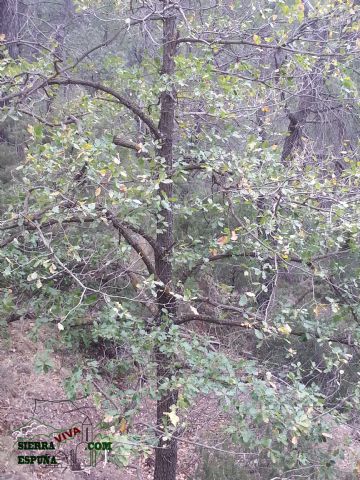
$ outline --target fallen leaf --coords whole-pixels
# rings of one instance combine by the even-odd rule
[[[50,273],[55,273],[57,269],[56,265],[53,263],[52,263],[49,268]]]
[[[292,331],[291,327],[287,324],[281,325],[283,326],[278,327],[278,332],[285,336],[290,335],[291,331]]]
[[[122,417],[120,424],[119,430],[122,434],[126,433],[128,427],[127,422],[124,417],[123,419]]]
[[[259,35],[255,34],[254,33],[253,38],[254,43],[258,45],[261,44],[261,37]]]
[[[313,310],[315,314],[316,317],[318,317],[323,313],[327,311],[328,307],[326,304],[317,304],[315,308]]]
[[[217,240],[217,244],[221,246],[225,245],[226,244],[229,242],[229,237],[226,235],[224,235],[220,237]]]
[[[34,272],[32,273],[27,276],[27,280],[30,281],[35,280],[39,277],[38,276],[37,272]]]
[[[136,148],[138,153],[145,152],[146,152],[146,150],[143,144],[142,143],[138,143],[137,145],[136,143]]]
[[[235,230],[232,230],[231,235],[231,239],[232,241],[236,241],[238,239],[238,235],[236,234]]]

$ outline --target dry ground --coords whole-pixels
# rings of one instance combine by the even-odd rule
[[[64,356],[59,353],[54,355],[54,367],[48,374],[36,374],[34,370],[35,355],[43,350],[45,337],[35,342],[30,339],[29,334],[32,326],[27,319],[11,323],[7,333],[1,340],[0,363],[0,480],[24,480],[35,479],[48,480],[52,479],[75,480],[85,479],[94,480],[148,480],[152,479],[153,458],[141,459],[131,464],[130,468],[120,469],[109,463],[102,463],[95,468],[77,473],[52,468],[17,464],[18,452],[14,449],[15,439],[13,432],[32,417],[33,399],[66,399],[63,382],[70,374],[72,366],[82,358],[75,352]],[[192,480],[198,461],[196,443],[210,443],[215,437],[220,425],[224,423],[224,419],[217,408],[217,400],[208,396],[198,400],[186,419],[188,427],[179,444],[179,469],[178,480]],[[339,477],[360,479],[360,444],[354,437],[354,431],[345,426],[334,433],[336,441],[350,440],[345,460],[339,464]],[[135,421],[154,424],[155,404],[150,401],[143,405],[141,415]],[[54,426],[54,418],[61,418],[63,413],[61,405],[54,405],[48,413],[43,412],[41,419]],[[100,421],[105,415],[92,404],[94,421]],[[358,465],[359,475],[356,471]]]
[[[74,352],[65,356],[60,353],[53,355],[54,367],[48,374],[36,374],[34,368],[35,356],[44,349],[45,337],[32,342],[30,335],[32,324],[29,320],[22,320],[9,324],[8,330],[1,340],[0,363],[0,480],[56,479],[71,480],[87,479],[100,480],[147,480],[152,478],[153,458],[138,460],[132,464],[130,468],[120,469],[109,463],[102,463],[91,470],[74,473],[69,470],[63,471],[54,468],[25,465],[18,465],[17,460],[18,451],[14,447],[16,440],[14,433],[20,426],[28,422],[33,416],[34,399],[65,399],[66,395],[63,386],[64,379],[71,373],[71,367],[81,359],[80,355]],[[203,438],[215,431],[221,420],[216,408],[216,399],[205,398],[199,400],[187,419],[188,430],[179,444],[179,480],[189,479],[195,471],[197,463],[196,445],[190,442]],[[43,409],[40,418],[45,423],[57,426],[55,420],[63,418],[63,405],[52,404],[50,411]],[[143,405],[141,416],[135,422],[154,423],[155,402],[150,401]],[[92,420],[96,422],[101,420],[104,414],[92,404]],[[86,401],[91,406],[91,399]]]

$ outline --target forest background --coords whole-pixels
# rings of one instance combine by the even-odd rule
[[[110,457],[120,478],[131,478],[137,460],[136,478],[220,480],[231,479],[358,478],[360,453],[350,460],[349,453],[357,438],[359,423],[360,270],[359,255],[359,52],[359,1],[342,0],[148,0],[140,1],[94,0],[0,1],[0,143],[0,290],[0,306],[4,356],[11,355],[9,339],[19,324],[28,326],[27,334],[40,347],[34,359],[37,372],[51,376],[55,359],[78,351],[64,384],[69,398],[85,395],[96,403],[110,439],[116,447]],[[180,444],[193,448],[193,468],[185,474],[178,452]],[[198,405],[205,405],[200,413],[201,435],[194,434],[192,415]],[[146,404],[146,422],[140,418]]]

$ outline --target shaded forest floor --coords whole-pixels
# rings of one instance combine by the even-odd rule
[[[73,480],[77,479],[106,480],[151,480],[153,471],[153,458],[140,459],[132,463],[129,468],[119,468],[112,464],[102,462],[94,468],[75,473],[68,469],[64,471],[56,468],[27,465],[19,465],[17,460],[18,452],[14,447],[16,443],[14,432],[31,418],[35,399],[66,399],[63,382],[71,374],[71,368],[82,358],[78,352],[69,353],[65,356],[58,352],[53,355],[54,366],[48,373],[37,374],[34,370],[35,356],[43,351],[44,340],[32,341],[29,335],[32,326],[27,319],[10,324],[1,340],[0,367],[0,480],[57,479]],[[198,443],[214,444],[219,427],[225,422],[217,406],[217,399],[208,396],[203,398],[199,398],[186,419],[188,427],[179,444],[179,457],[178,480],[208,480],[203,478],[197,479],[195,474],[199,460]],[[347,441],[349,445],[344,460],[339,465],[339,478],[360,479],[360,442],[354,438],[354,431],[345,426],[337,428],[333,435],[335,441]],[[136,423],[154,424],[155,403],[150,400],[144,407]],[[51,424],[54,415],[61,417],[60,407],[54,406],[54,410],[41,419]],[[101,421],[105,413],[95,407],[90,397],[87,401],[93,404],[94,420]]]
[[[147,480],[152,478],[154,458],[141,459],[131,464],[130,468],[119,468],[110,463],[101,462],[94,468],[75,473],[67,469],[65,471],[49,466],[45,468],[37,465],[19,465],[17,457],[19,453],[15,447],[16,439],[15,431],[32,417],[34,399],[58,400],[67,398],[63,385],[65,380],[71,373],[71,367],[82,360],[78,352],[69,353],[65,356],[59,352],[52,354],[53,368],[47,373],[36,374],[34,367],[37,355],[42,352],[45,338],[32,341],[30,335],[32,324],[27,320],[20,320],[9,325],[1,340],[0,365],[0,480],[53,479],[78,480],[82,478],[97,480],[132,480]],[[203,439],[212,433],[215,434],[221,420],[221,416],[216,407],[216,400],[207,397],[199,400],[187,418],[188,429],[179,445],[179,480],[186,480],[193,477],[198,461],[197,447],[193,441]],[[155,403],[150,401],[143,405],[141,415],[135,422],[154,423]],[[61,418],[61,406],[55,405],[50,413],[40,416],[44,423],[52,424],[54,416]],[[105,413],[95,408],[95,421],[101,421]],[[93,404],[91,397],[87,401]],[[30,455],[27,451],[23,455]]]

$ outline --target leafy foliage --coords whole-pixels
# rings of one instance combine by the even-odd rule
[[[228,1],[212,6],[162,4],[140,5],[80,1],[67,11],[67,32],[60,40],[50,35],[48,44],[24,39],[27,50],[14,59],[7,55],[5,37],[0,65],[5,87],[3,120],[23,127],[25,159],[18,158],[17,174],[8,186],[2,208],[0,264],[1,311],[4,316],[35,314],[34,336],[42,329],[52,333],[47,349],[55,348],[58,342],[68,348],[81,347],[84,362],[75,368],[66,385],[70,397],[81,393],[98,395],[96,384],[105,378],[108,389],[99,401],[109,416],[109,438],[118,445],[114,461],[126,467],[134,455],[146,455],[158,445],[157,454],[174,446],[198,397],[215,395],[227,418],[225,432],[233,448],[244,449],[266,467],[269,476],[307,468],[326,479],[341,448],[316,448],[331,437],[330,429],[358,407],[357,350],[359,346],[359,190],[357,72],[359,41],[355,17],[359,7],[352,2],[262,1]],[[248,478],[244,465],[214,466],[211,474],[206,456],[203,478]],[[136,418],[148,398],[158,403],[157,424],[136,426]],[[36,370],[47,372],[53,365],[47,351],[36,359]],[[129,431],[117,431],[124,420]],[[52,11],[45,11],[52,26]]]

